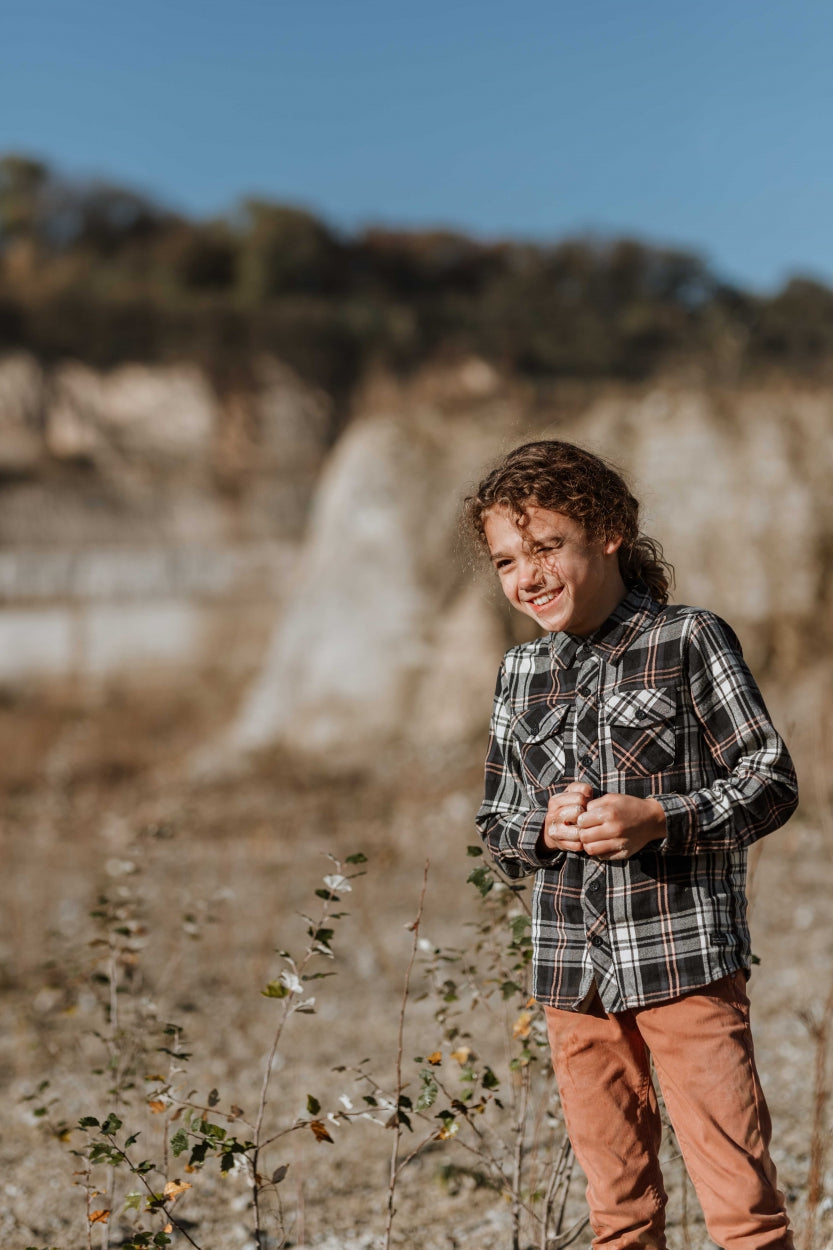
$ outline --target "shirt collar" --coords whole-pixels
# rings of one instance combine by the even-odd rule
[[[638,582],[629,588],[625,596],[601,626],[584,638],[564,632],[556,632],[549,635],[550,652],[555,661],[565,668],[574,665],[580,651],[595,654],[608,662],[616,662],[635,639],[651,622],[659,610],[659,606],[650,596],[644,583]]]

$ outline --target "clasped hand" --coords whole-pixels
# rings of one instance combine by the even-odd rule
[[[624,794],[603,794],[594,799],[591,785],[574,781],[562,792],[549,800],[542,839],[548,849],[586,853],[595,858],[606,860],[627,860],[651,841],[663,838],[666,833],[665,811],[657,801]]]

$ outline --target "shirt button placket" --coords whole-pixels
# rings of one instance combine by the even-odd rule
[[[594,654],[589,646],[583,645],[576,654],[576,662],[580,665],[577,677],[575,704],[575,720],[577,780],[591,784],[595,793],[599,790],[600,778],[598,767],[598,704],[597,689],[599,676]]]

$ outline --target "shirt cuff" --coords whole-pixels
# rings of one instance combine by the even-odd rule
[[[560,867],[567,853],[559,849],[547,850],[542,839],[546,809],[534,809],[526,816],[521,826],[518,842],[518,852],[529,866],[535,869]]]
[[[666,835],[655,848],[660,852],[671,854],[692,854],[696,848],[697,818],[697,805],[690,797],[677,794],[660,794],[651,796],[652,800],[658,802],[665,812],[666,820]]]

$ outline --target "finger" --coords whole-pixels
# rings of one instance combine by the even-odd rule
[[[588,783],[575,781],[568,784],[565,789],[565,793],[571,793],[580,794],[589,800],[592,796],[592,788]]]
[[[551,839],[551,844],[554,849],[558,849],[575,853],[579,853],[583,852],[584,848],[580,840],[575,839],[568,836],[556,836]]]
[[[567,824],[562,820],[555,818],[545,820],[544,840],[549,847],[565,850],[579,851],[583,850],[581,840],[574,826]]]
[[[574,824],[581,813],[585,810],[583,804],[576,803],[575,796],[559,796],[561,802],[550,801],[548,805],[548,816],[555,820],[567,821]]]
[[[587,810],[580,812],[576,819],[576,825],[581,831],[585,830],[596,829],[604,824],[604,815]]]
[[[628,857],[628,848],[621,840],[608,838],[597,839],[583,842],[583,848],[587,854],[594,858],[605,859],[623,859]]]

